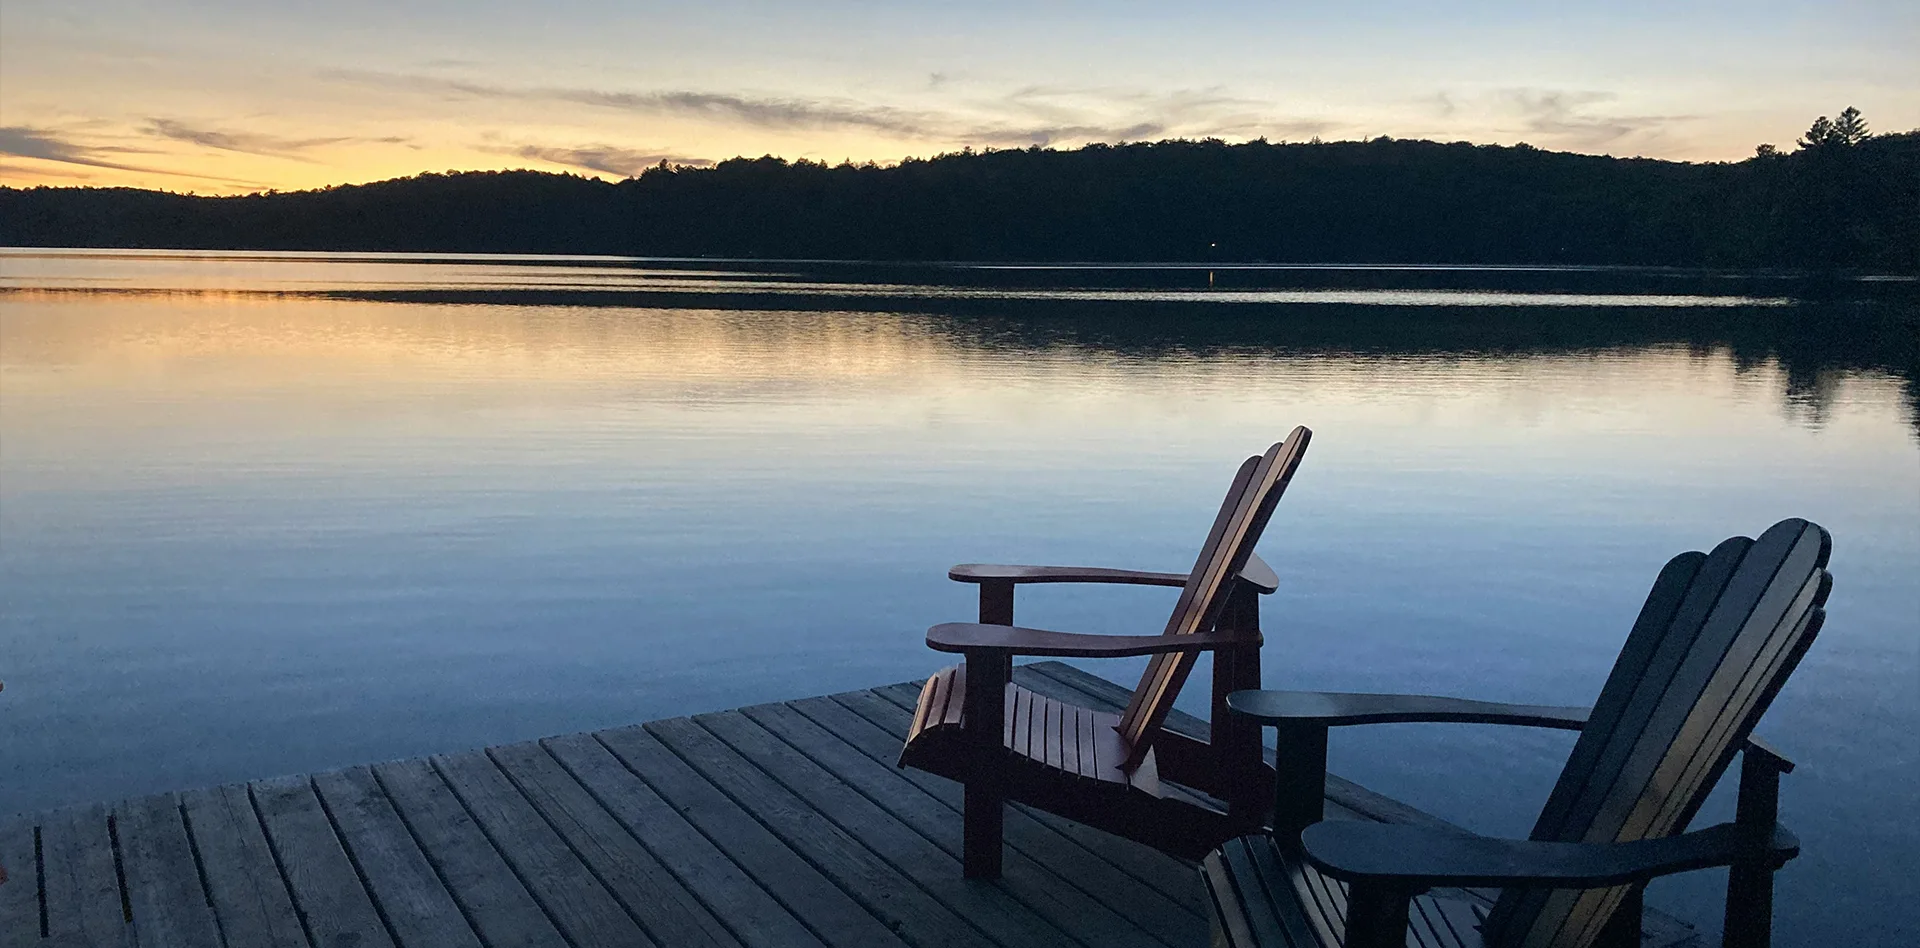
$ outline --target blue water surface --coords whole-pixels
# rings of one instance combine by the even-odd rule
[[[1265,604],[1267,683],[1276,687],[1433,692],[1553,704],[1591,702],[1655,573],[1669,556],[1799,515],[1833,531],[1835,584],[1827,628],[1761,728],[1801,765],[1785,782],[1782,811],[1806,850],[1780,877],[1778,944],[1891,944],[1920,930],[1910,873],[1920,859],[1913,790],[1920,771],[1920,466],[1909,301],[1805,301],[1794,288],[1637,274],[1385,276],[1182,272],[849,271],[702,262],[6,251],[0,262],[0,813],[424,754],[919,678],[944,663],[921,640],[926,625],[972,616],[971,590],[943,578],[955,561],[1042,562],[1185,570],[1238,461],[1303,423],[1317,432],[1310,454],[1259,549],[1284,584]],[[1334,770],[1480,832],[1524,835],[1571,745],[1568,734],[1406,724],[1335,736]],[[1172,591],[1050,587],[1021,594],[1020,623],[1093,632],[1157,632]],[[1720,880],[1705,872],[1656,887],[1652,902],[1715,931]],[[1140,667],[1124,660],[1085,667],[1126,682]],[[1724,789],[1701,819],[1731,811]]]

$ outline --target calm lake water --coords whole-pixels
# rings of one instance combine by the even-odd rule
[[[1285,583],[1265,604],[1270,686],[1437,692],[1526,702],[1590,703],[1657,569],[1672,554],[1802,515],[1833,531],[1835,585],[1827,629],[1762,726],[1802,767],[1784,782],[1783,817],[1806,847],[1780,878],[1778,944],[1892,944],[1920,931],[1911,873],[1920,860],[1920,415],[1920,321],[1909,287],[1654,271],[878,267],[536,258],[0,251],[0,813],[423,754],[918,678],[945,663],[921,641],[926,625],[972,617],[972,591],[943,578],[955,561],[1043,562],[1186,570],[1236,463],[1302,423],[1316,429],[1314,446],[1259,549]],[[1336,735],[1335,770],[1482,832],[1524,835],[1572,743],[1569,734],[1411,724]],[[1048,587],[1022,595],[1021,624],[1099,632],[1158,631],[1170,591]],[[1703,872],[1656,888],[1653,903],[1717,931],[1721,876]],[[1085,666],[1129,682],[1137,663]],[[1702,819],[1731,812],[1724,792]]]

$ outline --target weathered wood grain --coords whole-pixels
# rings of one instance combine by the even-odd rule
[[[898,685],[590,734],[578,734],[449,757],[409,761],[43,814],[0,825],[0,860],[15,878],[0,889],[0,948],[66,948],[137,936],[138,944],[334,948],[578,948],[585,945],[892,946],[973,945],[1196,946],[1206,937],[1206,896],[1192,863],[1028,806],[1007,807],[1005,873],[994,883],[960,878],[962,787],[945,777],[895,767],[920,689]],[[1125,700],[1127,690],[1064,664],[1044,662],[1015,669],[1014,679],[1040,697],[1037,733],[1059,737],[1060,767],[1068,768],[1066,725],[1047,716],[1056,703],[1106,710]],[[114,814],[136,918],[125,925],[106,814]],[[42,940],[36,833],[47,860],[50,916],[60,937]],[[1432,942],[1452,923],[1417,899],[1412,922]],[[1336,887],[1303,877],[1317,903],[1336,919],[1346,899]],[[1175,712],[1167,726],[1205,737],[1206,723]],[[1648,944],[1672,944],[1648,912]],[[1358,815],[1329,803],[1329,815]]]
[[[805,860],[738,803],[698,773],[641,726],[596,732],[601,743],[721,848],[750,876],[810,927],[823,940],[833,946],[899,946],[905,943],[890,927],[873,916],[813,864]]]
[[[317,948],[390,948],[395,945],[307,777],[297,776],[253,782],[249,788],[271,848],[281,868],[302,921]]]
[[[484,752],[432,757],[435,766],[506,860],[575,948],[620,948],[655,944]]]
[[[559,763],[604,807],[609,815],[644,845],[744,943],[752,948],[803,948],[823,945],[816,936],[664,799],[627,768],[590,734],[576,734],[542,741]]]
[[[198,872],[176,798],[169,793],[120,803],[113,808],[125,875],[127,895],[137,939],[142,948],[220,948],[219,933]]]
[[[8,880],[0,886],[0,948],[35,948],[41,940],[40,900],[34,822],[26,818],[16,818],[0,824],[0,866],[6,869]]]
[[[699,900],[615,819],[538,743],[528,742],[491,749],[488,754],[654,940],[663,945],[691,948],[735,946],[740,944]]]
[[[949,910],[867,847],[689,719],[680,718],[650,723],[646,729],[748,810],[786,843],[820,868],[867,909],[916,945],[940,944],[981,948],[995,943],[978,928],[979,921]]]
[[[1091,937],[1113,940],[1107,943],[1145,945],[1144,934],[1131,926],[1111,924],[1110,914],[1096,904],[1081,904],[1086,914],[1080,924],[1062,928],[1048,921],[1073,914],[1047,892],[1025,900],[1014,896],[1014,885],[972,886],[959,876],[957,857],[872,797],[871,790],[893,798],[896,805],[908,805],[915,796],[927,807],[938,805],[898,779],[868,782],[863,787],[831,771],[740,712],[698,716],[693,720],[851,836],[861,841],[899,874],[972,923],[1000,944],[1023,944],[1068,938],[1084,943]],[[1030,863],[1019,857],[1020,882],[1031,881]]]
[[[53,812],[41,821],[41,858],[48,937],[77,939],[84,944],[105,946],[131,944],[132,932],[124,914],[106,807],[96,804]]]
[[[438,773],[423,758],[373,765],[374,775],[471,924],[490,948],[568,948],[564,938]]]
[[[299,948],[309,945],[288,889],[275,862],[246,786],[237,784],[185,792],[180,797],[185,819],[200,856],[202,869],[217,920],[228,946],[247,945],[263,948]]]
[[[402,948],[481,948],[481,944],[455,902],[368,769],[359,767],[315,775],[313,785],[362,877],[372,899]]]
[[[775,746],[760,747],[762,739],[733,722],[705,717],[695,719],[827,813],[835,793],[827,784],[871,802],[942,852],[946,858],[926,861],[934,873],[915,880],[959,911],[967,911],[966,905],[946,899],[945,893],[954,883],[951,870],[961,857],[959,834],[953,832],[954,811],[904,778],[902,770],[878,763],[785,704],[742,708],[742,714],[816,769],[795,765],[795,780],[786,778],[788,753]],[[1155,938],[1146,928],[1073,885],[1061,885],[1059,877],[1029,857],[1021,847],[1009,847],[1001,886],[995,887],[1077,941],[1094,945],[1153,944],[1195,945],[1204,941],[1204,926],[1188,916],[1184,925]],[[970,893],[992,890],[962,883],[955,888]],[[853,806],[849,815],[857,820],[859,807]],[[896,864],[892,848],[884,850]]]
[[[1048,872],[1054,886],[1062,885],[1096,899],[1163,940],[1176,944],[1196,932],[1204,936],[1203,894],[1193,869],[1175,860],[1165,859],[1163,872],[1152,886],[1142,882],[1067,836],[1045,825],[1024,807],[1010,807],[1005,827],[1008,846]],[[952,852],[958,850],[952,822],[963,809],[959,784],[927,773],[892,766],[900,739],[828,698],[790,702],[785,708],[864,757],[894,779],[906,781],[942,808],[938,811],[911,809],[916,827]],[[852,762],[842,762],[832,747],[808,745],[807,751],[855,784],[862,770]],[[789,742],[812,740],[784,715],[749,713]],[[892,793],[875,797],[887,803],[900,798]],[[1133,845],[1103,834],[1103,838],[1123,846]]]

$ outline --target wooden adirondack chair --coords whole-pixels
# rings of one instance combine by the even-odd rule
[[[936,625],[926,635],[930,648],[964,655],[963,664],[934,674],[925,685],[899,762],[964,783],[964,871],[967,877],[990,878],[1000,874],[1003,804],[1011,799],[1194,858],[1235,835],[1261,826],[1272,770],[1263,761],[1257,726],[1225,713],[1225,695],[1260,684],[1258,595],[1273,592],[1278,580],[1252,551],[1306,450],[1312,432],[1301,426],[1262,455],[1242,463],[1191,572],[1186,575],[1077,567],[956,566],[950,578],[980,585],[980,622]],[[1066,582],[1177,586],[1183,590],[1161,636],[1086,635],[1013,627],[1013,596],[1017,585]],[[1010,682],[1014,655],[1081,657],[1153,656],[1124,712],[1118,716],[1078,707],[1030,691]],[[1214,726],[1206,742],[1165,730],[1162,723],[1202,651],[1214,651]],[[1162,778],[1225,800],[1224,810],[1162,784]]]
[[[1751,737],[1753,727],[1809,646],[1824,621],[1830,537],[1818,526],[1798,519],[1779,522],[1756,540],[1732,537],[1709,554],[1682,553],[1663,568],[1593,709],[1523,706],[1419,696],[1250,691],[1229,696],[1232,711],[1279,728],[1274,834],[1235,839],[1205,859],[1202,869],[1225,940],[1234,948],[1259,946],[1377,948],[1406,945],[1511,948],[1637,948],[1641,943],[1641,892],[1651,878],[1692,869],[1730,865],[1724,944],[1758,947],[1770,942],[1773,873],[1798,852],[1798,841],[1776,823],[1779,776],[1793,764]],[[1500,840],[1397,825],[1319,820],[1329,727],[1400,721],[1493,723],[1580,730],[1580,737],[1528,841]],[[1743,755],[1735,821],[1692,832],[1683,832],[1737,751]],[[1437,897],[1431,888],[1504,886],[1488,913],[1466,900]]]

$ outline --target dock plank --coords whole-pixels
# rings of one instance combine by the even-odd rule
[[[76,938],[81,944],[105,946],[131,944],[132,933],[125,917],[106,807],[96,804],[56,811],[43,820],[40,831],[41,867],[48,938]]]
[[[594,736],[628,768],[680,812],[749,875],[831,946],[903,946],[901,938],[774,834],[755,817],[684,762],[643,727],[635,726],[598,732]]]
[[[575,948],[619,948],[655,944],[484,752],[432,757],[432,762],[524,884]]]
[[[646,729],[754,815],[777,836],[817,866],[871,912],[913,945],[945,945],[984,948],[997,943],[977,926],[976,920],[952,911],[855,838],[738,754],[690,719],[682,718],[653,722]]]
[[[394,943],[306,775],[253,782],[249,788],[271,849],[280,865],[301,921],[317,948],[393,948]]]
[[[632,773],[590,734],[576,734],[542,741],[549,752],[605,808],[609,815],[660,859],[748,948],[803,948],[825,944],[651,788]]]
[[[41,941],[39,877],[35,843],[36,825],[30,819],[18,818],[0,824],[0,866],[6,869],[7,881],[0,884],[0,948],[31,948]]]
[[[1019,944],[1087,948],[1199,948],[1210,916],[1194,864],[1023,804],[1007,809],[1005,873],[997,880],[965,880],[961,872],[963,789],[956,781],[896,766],[920,687],[910,682],[486,749],[21,816],[0,826],[0,859],[13,878],[0,889],[0,948],[77,948],[82,945],[212,948],[832,948],[1012,948]],[[1127,689],[1060,662],[1038,662],[1013,673],[1040,705],[1052,701],[1112,710],[1128,697]],[[1327,816],[1446,826],[1409,807],[1331,776]],[[1692,930],[1648,909],[1647,948],[1692,944]],[[1206,722],[1175,712],[1168,726],[1204,738]],[[53,938],[41,938],[43,907]]]
[[[801,747],[773,732],[747,711],[758,710],[764,718],[798,714],[781,704],[693,718],[696,722],[867,847],[918,886],[1005,946],[1071,940],[1090,946],[1108,945],[1162,948],[1160,943],[1095,902],[1056,884],[1021,855],[1014,853],[1002,878],[991,885],[973,885],[961,877],[958,849],[943,847],[934,836],[952,836],[937,824],[951,814],[916,788],[800,719]]]
[[[126,881],[126,894],[138,942],[144,948],[220,948],[221,943],[214,917],[202,885],[176,797],[170,793],[127,801],[116,806],[114,812]]]
[[[313,786],[361,875],[377,910],[402,948],[481,948],[481,943],[367,767],[358,767],[315,775]]]
[[[956,872],[963,853],[952,810],[907,780],[900,769],[879,764],[787,705],[775,704],[744,708],[740,713],[781,744],[762,750],[752,746],[759,736],[738,728],[733,735],[711,728],[730,744],[795,790],[825,813],[836,795],[869,801],[891,819],[895,819],[941,855],[939,859],[924,857],[926,877],[914,877],[927,889],[960,912],[970,911],[964,903],[949,898],[949,892],[978,893],[993,891],[987,887],[965,885]],[[1086,945],[1183,946],[1205,944],[1205,927],[1189,916],[1182,927],[1157,935],[1074,885],[1061,885],[1061,877],[1032,860],[1021,848],[1008,845],[1001,879],[994,887],[1022,908],[1021,922],[1028,911],[1065,935]],[[812,781],[813,787],[787,779],[789,765],[797,778]],[[884,849],[890,862],[898,862],[892,845]],[[789,755],[812,766],[789,764]],[[858,805],[846,816],[859,821]]]
[[[373,765],[372,772],[471,924],[490,948],[569,948],[564,938],[452,791],[425,759],[417,759]]]
[[[309,944],[294,907],[291,895],[274,860],[245,784],[186,791],[180,798],[188,829],[201,858],[201,866],[217,920],[227,944],[280,948],[304,948]]]
[[[804,742],[808,753],[831,763],[834,770],[856,788],[884,777],[909,783],[938,809],[905,809],[915,827],[957,856],[961,848],[958,819],[964,808],[958,783],[916,770],[894,767],[901,740],[830,699],[818,698],[786,703],[779,710],[752,708],[745,712],[790,743]],[[1021,807],[1009,807],[1005,823],[1005,838],[1010,853],[1019,853],[1046,874],[1052,886],[1083,893],[1169,944],[1191,944],[1196,934],[1204,942],[1207,921],[1198,911],[1173,899],[1160,888],[1142,883],[1091,851],[1033,818]],[[1193,869],[1177,863],[1171,864],[1164,883],[1182,889],[1200,887]],[[823,736],[831,736],[842,749],[820,743]],[[894,794],[872,795],[886,803],[900,798]]]
[[[537,742],[527,742],[493,749],[488,754],[552,826],[657,943],[670,946],[736,948],[740,944],[696,898]]]

